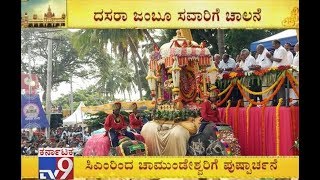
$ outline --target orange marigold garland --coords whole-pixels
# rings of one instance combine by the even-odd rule
[[[290,73],[286,72],[286,75],[289,80],[290,84],[291,84],[292,88],[297,96],[299,97],[299,93],[297,89],[298,89],[295,84],[296,84],[295,81],[296,81],[292,75]]]
[[[293,145],[297,137],[296,130],[296,121],[295,108],[294,106],[290,106],[292,120],[291,123],[291,128],[292,136],[291,136],[293,141]],[[296,150],[297,149],[293,149],[294,153],[294,155],[297,155],[298,154]]]
[[[280,108],[283,101],[282,97],[281,99],[280,97],[279,102],[276,107],[276,155],[279,156],[280,154]]]
[[[237,139],[238,137],[238,124],[239,112],[239,108],[241,104],[242,100],[240,100],[242,99],[238,100],[235,113],[234,128],[234,134]]]
[[[271,95],[267,98],[260,102],[257,102],[250,98],[244,91],[239,83],[237,83],[238,89],[239,87],[240,92],[244,98],[246,98],[247,101],[255,105],[263,105],[267,104],[270,100],[271,99],[277,94],[284,82],[285,78],[286,77],[282,77],[277,87]]]
[[[231,100],[228,100],[227,102],[227,106],[225,112],[226,113],[225,118],[225,123],[228,124],[230,123],[228,123],[229,121],[228,122],[229,116],[228,117],[229,114],[229,109],[231,105]]]
[[[247,108],[246,113],[246,147],[249,147],[249,119],[250,109],[252,105],[252,104],[251,102]]]
[[[262,152],[263,154],[261,155],[266,155],[265,142],[265,107],[267,106],[263,105],[262,107],[262,111],[261,116],[262,114],[261,119],[261,136],[262,148]]]
[[[226,95],[223,100],[219,101],[218,101],[217,105],[218,107],[222,105],[229,97],[230,96],[233,89],[235,85],[236,84],[232,84],[232,85],[229,90],[227,94]]]

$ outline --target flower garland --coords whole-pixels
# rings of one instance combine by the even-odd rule
[[[252,91],[246,87],[242,84],[241,83],[239,79],[237,82],[246,92],[247,92],[254,95],[261,95],[266,93],[270,91],[279,83],[281,79],[284,75],[284,72],[283,72],[276,82],[273,84],[268,88],[260,92],[256,92]]]
[[[238,77],[236,78],[245,77],[245,73],[240,71],[241,72],[236,72],[224,73],[222,76],[223,79],[232,79]]]
[[[235,85],[232,83],[233,84],[226,95],[223,100],[219,101],[218,101],[217,105],[218,107],[222,105],[229,97],[230,96],[233,89]]]
[[[291,84],[292,88],[297,96],[299,97],[299,93],[296,86],[294,85],[297,84],[298,86],[298,83],[296,83],[297,81],[290,73],[286,72],[286,75],[289,80],[290,84]]]
[[[265,142],[265,107],[267,106],[263,105],[262,108],[261,124],[261,135],[262,149],[263,155],[266,155]]]
[[[249,116],[250,112],[249,114],[250,110],[251,106],[252,108],[252,104],[251,102],[247,108],[246,113],[246,126],[247,124],[246,131],[246,147],[249,147]]]
[[[296,119],[295,112],[295,108],[294,106],[290,106],[292,120],[291,123],[292,140],[293,140],[297,137],[296,132]],[[297,153],[297,152],[295,149],[294,152],[295,156]]]
[[[218,94],[218,96],[221,96],[227,92],[228,92],[229,89],[233,86],[234,86],[234,83],[230,83],[228,87]]]
[[[239,108],[242,101],[241,99],[239,100],[238,100],[235,112],[234,128],[234,132],[236,139],[238,136],[238,124],[239,112]]]
[[[279,156],[280,154],[280,107],[283,101],[283,98],[281,98],[280,97],[279,102],[276,107],[276,155]]]
[[[270,100],[271,99],[277,94],[284,82],[285,78],[283,77],[281,77],[281,79],[277,87],[271,95],[267,98],[260,102],[257,102],[252,99],[247,95],[239,84],[237,84],[240,91],[240,92],[245,99],[249,102],[255,105],[263,105],[267,104]]]
[[[287,77],[293,81],[296,85],[299,85],[299,83],[297,79],[293,77],[295,76],[293,76],[291,72],[290,74],[287,70],[286,73]]]
[[[192,117],[194,118],[200,115],[200,111],[197,109],[187,109],[185,108],[181,110],[162,110],[158,109],[155,114],[155,119],[167,121],[174,121],[178,122],[186,120],[190,117]]]
[[[225,112],[226,113],[225,118],[225,123],[228,124],[229,115],[228,117],[229,113],[229,109],[231,105],[231,100],[228,100],[227,102],[227,106]]]
[[[263,69],[256,70],[252,71],[233,71],[228,73],[224,73],[222,76],[222,79],[227,79],[240,78],[242,77],[255,75],[256,76],[260,76],[260,77],[265,75],[269,73],[273,73],[281,71],[285,71],[291,68],[291,69],[295,70],[294,68],[288,65],[289,66],[282,66],[274,67]]]

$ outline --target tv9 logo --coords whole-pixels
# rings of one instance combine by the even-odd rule
[[[39,179],[74,179],[74,158],[73,149],[71,148],[40,148],[38,152],[39,168]]]

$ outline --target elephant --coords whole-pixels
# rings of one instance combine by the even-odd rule
[[[109,156],[110,154],[111,144],[108,136],[104,133],[100,134],[96,134],[90,137],[86,143],[83,150],[83,156]],[[139,142],[144,142],[144,139],[140,134],[134,133],[136,141]],[[121,142],[121,139],[126,137],[119,137],[120,141],[118,142]]]
[[[191,136],[188,142],[187,153],[188,156],[223,156],[227,155],[225,146],[224,145],[217,137],[216,133],[217,131],[216,125],[213,123],[208,123],[202,132],[198,132],[195,135]]]
[[[216,124],[210,121],[205,127],[202,132],[198,132],[195,135],[191,136],[188,142],[187,155],[190,156],[217,156],[236,155],[240,155],[240,146],[237,139],[233,137],[233,132],[231,126],[226,124],[220,123]],[[200,126],[200,121],[196,122],[198,127]]]

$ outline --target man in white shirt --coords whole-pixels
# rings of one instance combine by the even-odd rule
[[[229,57],[229,55],[225,53],[222,57],[223,61],[220,61],[219,66],[219,71],[222,72],[231,71],[235,69],[236,67],[236,63],[234,59]],[[243,98],[237,86],[235,86],[231,93],[230,97],[231,101],[231,106],[236,106],[238,100]],[[227,87],[220,87],[221,89],[219,90],[222,90]],[[226,102],[221,106],[224,107],[226,106]],[[221,99],[223,99],[225,95],[222,95]]]
[[[248,49],[243,49],[240,54],[240,58],[241,60],[244,59],[244,62],[243,63],[239,63],[239,68],[240,68],[244,71],[248,71],[253,69],[256,64],[255,58],[253,57]]]
[[[267,54],[267,57],[273,62],[272,67],[277,67],[285,65],[289,65],[287,58],[287,53],[286,49],[282,46],[279,40],[273,40],[272,45],[275,50],[273,56],[272,56],[269,54]],[[273,106],[275,106],[278,104],[278,100],[282,97],[284,101],[283,101],[282,105],[285,105],[286,97],[285,89],[285,85],[284,83],[275,97],[274,95],[273,102]]]
[[[272,62],[272,67],[276,67],[280,66],[289,65],[287,58],[287,53],[286,49],[282,46],[279,40],[273,40],[272,45],[275,50],[273,56],[271,54],[267,54],[267,56]]]
[[[296,52],[295,56],[294,56],[292,65],[298,67],[299,67],[299,42],[297,42],[294,47],[294,51]],[[292,104],[296,104],[298,103],[297,99],[299,99],[293,90],[294,89],[290,89],[290,98],[291,98],[294,100],[290,103]],[[299,73],[295,71],[294,70],[293,75],[297,80],[299,83]],[[298,89],[299,91],[299,88]]]
[[[284,47],[287,51],[287,60],[289,65],[291,65],[293,62],[293,53],[291,51],[291,44],[290,43],[286,43]]]
[[[296,53],[293,59],[293,61],[292,65],[295,66],[299,67],[299,43],[298,41],[294,47],[294,50]]]
[[[240,59],[242,60],[244,59],[243,63],[240,64],[239,68],[240,68],[245,71],[254,70],[256,67],[256,61],[254,57],[253,57],[248,49],[243,49],[240,54]],[[259,87],[257,79],[254,79],[254,81],[250,81],[249,88],[251,90],[255,92],[261,92],[262,90],[261,84]],[[250,99],[254,99],[254,101],[258,101],[258,96],[259,98],[259,100],[262,101],[262,97],[261,95],[257,95],[249,94]]]
[[[267,49],[262,45],[264,44],[259,44],[256,48],[256,69],[261,69],[259,68],[263,69],[270,68],[272,64],[271,60],[267,57],[267,54],[270,54],[271,55]]]
[[[231,71],[236,67],[236,63],[234,59],[230,58],[230,56],[229,55],[225,53],[222,57],[223,61],[220,61],[219,66],[218,66],[220,71]]]
[[[256,60],[256,64],[255,69],[266,69],[270,68],[272,64],[271,60],[267,57],[267,54],[270,54],[268,50],[265,48],[263,44],[258,44],[256,48],[256,56],[255,54]],[[260,85],[257,91],[260,91],[259,92],[265,89],[268,85],[265,79],[264,78]],[[267,97],[271,94],[269,93],[268,93],[258,96],[260,101],[262,101],[262,99]]]
[[[220,54],[215,54],[213,58],[215,66],[216,67],[218,68],[219,64],[221,60],[221,58]]]

